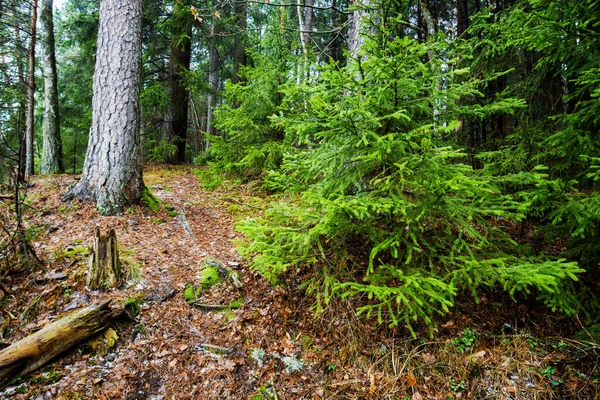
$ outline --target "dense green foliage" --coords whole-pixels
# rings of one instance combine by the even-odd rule
[[[581,301],[587,301],[587,290],[578,283],[580,272],[595,272],[599,248],[593,237],[597,230],[598,197],[594,190],[599,172],[594,135],[598,132],[596,64],[600,59],[593,45],[598,39],[597,4],[579,4],[575,9],[548,1],[524,1],[502,12],[486,10],[475,16],[467,40],[453,40],[441,34],[425,42],[397,32],[405,16],[388,13],[370,30],[378,35],[363,46],[361,55],[343,68],[338,64],[321,65],[310,87],[292,78],[278,90],[284,96],[277,111],[259,127],[250,123],[245,131],[238,130],[244,107],[255,109],[257,86],[263,86],[261,94],[272,93],[262,74],[250,76],[247,85],[228,86],[226,94],[239,108],[224,106],[219,114],[224,135],[215,151],[223,159],[213,166],[224,172],[260,176],[259,165],[268,176],[262,181],[268,189],[287,192],[293,200],[275,205],[262,216],[242,221],[238,227],[250,239],[241,246],[246,255],[253,258],[255,268],[275,282],[297,268],[316,267],[310,286],[323,303],[335,296],[361,298],[359,311],[377,315],[379,321],[410,326],[417,318],[431,325],[433,315],[448,311],[459,293],[469,292],[477,298],[480,290],[503,289],[510,297],[533,296],[552,309],[571,314],[585,311]],[[276,143],[285,156],[280,166],[252,156],[272,149],[261,145],[275,127],[286,132]],[[570,84],[567,94],[559,84],[553,103],[546,100],[549,78]],[[532,239],[521,236],[524,228]],[[237,146],[242,136],[246,146]]]
[[[246,182],[252,180],[284,198],[263,214],[238,223],[248,239],[240,245],[257,270],[276,283],[300,272],[323,305],[336,296],[354,301],[362,312],[374,315],[382,322],[412,328],[416,319],[433,326],[435,315],[447,312],[461,294],[501,293],[514,300],[534,299],[563,314],[595,313],[594,287],[600,259],[600,196],[597,191],[600,173],[600,0],[459,0],[451,2],[405,0],[349,2],[308,1],[300,4],[144,0],[142,103],[142,146],[147,161],[209,164],[198,174],[205,187],[212,188],[228,178]],[[56,16],[62,137],[67,171],[78,171],[83,163],[91,116],[92,80],[98,21],[98,2],[69,0]],[[2,3],[0,82],[0,180],[6,180],[8,167],[17,164],[24,126],[29,6],[12,1]],[[181,69],[183,59],[192,63]]]
[[[462,162],[467,155],[449,140],[461,117],[482,118],[492,112],[510,112],[521,106],[521,102],[510,99],[500,100],[483,107],[459,106],[457,99],[482,96],[476,88],[485,83],[467,77],[469,71],[456,69],[451,63],[442,67],[426,60],[431,44],[420,44],[404,37],[388,41],[385,50],[370,43],[359,69],[356,62],[343,69],[327,68],[322,73],[319,85],[290,97],[308,99],[304,104],[292,103],[283,115],[273,119],[293,136],[296,132],[305,149],[287,158],[280,172],[271,175],[268,181],[304,193],[300,204],[280,205],[269,211],[266,218],[250,219],[241,223],[240,228],[251,240],[245,254],[259,253],[254,260],[257,268],[273,279],[291,266],[311,264],[325,266],[324,298],[367,295],[372,300],[359,311],[376,312],[380,321],[386,316],[394,326],[401,322],[410,328],[412,320],[419,318],[430,324],[432,314],[448,311],[458,293],[467,290],[475,294],[478,287],[501,287],[514,297],[517,292],[535,293],[549,306],[567,313],[578,312],[578,302],[571,298],[565,301],[566,292],[581,270],[575,263],[535,253],[513,241],[501,228],[502,224],[521,221],[530,205],[504,192],[483,174]]]
[[[529,217],[538,224],[547,237],[563,237],[567,242],[567,255],[577,260],[591,272],[597,269],[600,253],[600,246],[593,238],[598,234],[600,205],[597,193],[600,119],[598,115],[600,80],[598,73],[600,65],[600,22],[597,17],[600,12],[600,2],[531,1],[521,2],[501,15],[495,23],[490,13],[483,13],[473,27],[473,32],[496,40],[493,48],[482,49],[477,62],[481,65],[497,63],[506,54],[518,54],[525,60],[515,60],[521,70],[519,80],[506,89],[526,99],[528,105],[520,114],[521,123],[494,150],[480,155],[488,172],[496,176],[530,171],[537,166],[544,165],[547,177],[520,188],[522,197],[531,202]],[[514,188],[514,179],[508,183]]]
[[[280,101],[280,86],[285,80],[285,64],[279,65],[263,57],[257,57],[258,66],[246,70],[245,74],[248,84],[238,84],[226,83],[225,103],[216,110],[217,127],[223,131],[223,135],[209,136],[210,148],[209,152],[214,159],[211,164],[220,171],[231,174],[256,176],[265,171],[279,168],[283,157],[283,130],[277,127],[271,122],[270,118],[276,111]]]

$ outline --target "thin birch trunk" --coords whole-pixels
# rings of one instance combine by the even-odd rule
[[[218,60],[218,54],[216,44],[217,24],[215,16],[211,25],[210,36],[209,61],[209,71],[208,78],[209,90],[207,102],[207,132],[211,135],[216,135],[216,129],[214,125],[214,110],[216,106],[216,101],[218,86],[218,76],[217,72]]]
[[[363,26],[364,20],[368,15],[366,8],[368,8],[370,4],[370,0],[357,0],[361,8],[352,12],[352,22],[349,30],[348,41],[349,51],[352,59],[358,59],[365,42],[363,31],[364,27]]]
[[[28,79],[26,129],[25,132],[25,151],[26,155],[25,168],[25,176],[27,177],[34,174],[34,120],[35,98],[35,52],[37,29],[37,10],[38,2],[37,0],[33,0],[31,14],[30,46],[29,49],[29,64]]]

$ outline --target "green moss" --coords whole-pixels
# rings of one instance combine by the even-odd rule
[[[89,341],[87,345],[91,351],[99,355],[103,356],[107,354],[110,349],[116,346],[119,337],[116,331],[112,328],[109,328],[104,331]]]
[[[48,229],[48,225],[41,225],[39,226],[34,225],[27,227],[25,230],[25,240],[29,242],[38,240],[43,232],[47,230]]]
[[[145,186],[144,186],[142,190],[140,201],[142,204],[151,210],[156,212],[160,210],[161,201],[152,194],[149,189]]]
[[[301,339],[302,345],[303,348],[305,352],[310,351],[311,348],[313,344],[313,341],[311,337],[307,335],[302,335]]]
[[[147,332],[147,331],[144,325],[140,323],[139,323],[135,325],[134,330],[137,334],[141,335],[145,335]]]
[[[134,319],[139,315],[140,309],[140,305],[141,305],[143,301],[141,297],[139,296],[135,296],[137,297],[129,297],[126,299],[124,307],[129,316],[133,319]]]
[[[230,304],[230,308],[233,309],[239,309],[242,305],[244,303],[244,299],[243,297],[234,301]]]
[[[184,300],[189,303],[190,303],[196,300],[196,291],[194,285],[191,283],[187,283],[183,294]]]
[[[48,385],[53,384],[59,381],[64,375],[54,367],[45,372],[34,376],[28,379],[33,383],[38,383],[44,385]]]
[[[165,209],[170,216],[173,217],[177,217],[178,215],[177,210],[172,205],[163,202]]]
[[[66,258],[73,259],[82,260],[86,258],[90,254],[90,250],[88,246],[81,246],[72,248],[63,250],[64,249],[57,249],[53,251],[52,256],[54,260],[58,263],[64,262]]]
[[[203,269],[200,272],[199,289],[207,289],[218,284],[223,280],[219,272],[218,268],[208,265],[204,265]]]

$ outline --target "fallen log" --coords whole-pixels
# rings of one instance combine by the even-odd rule
[[[110,300],[108,300],[76,311],[48,325],[42,329],[30,335],[0,351],[0,388],[16,377],[23,376],[39,368],[60,354],[105,329],[120,314],[112,312],[109,306]]]

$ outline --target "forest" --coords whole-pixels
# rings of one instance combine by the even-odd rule
[[[412,399],[596,399],[600,394],[600,0],[52,0],[0,1],[0,397],[19,399]]]

